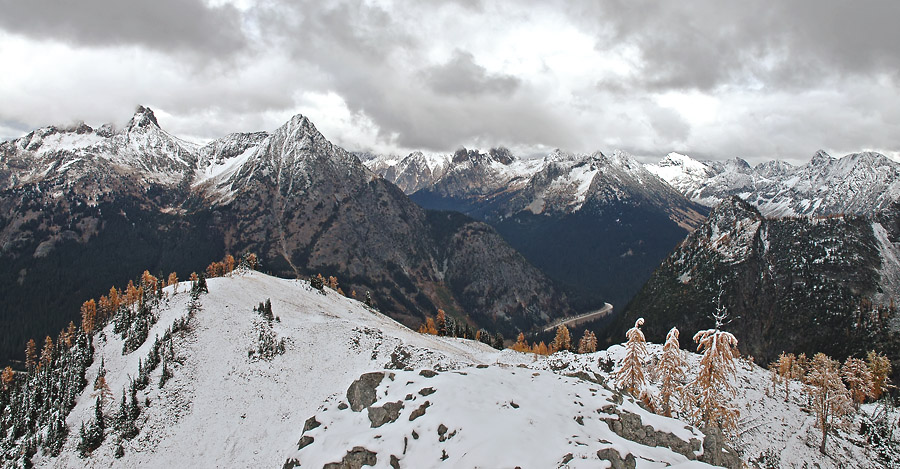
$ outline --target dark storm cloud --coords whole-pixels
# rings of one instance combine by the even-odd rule
[[[444,64],[430,67],[422,71],[423,77],[432,90],[443,95],[461,97],[470,97],[488,94],[507,96],[516,90],[522,80],[510,75],[496,74],[489,74],[487,70],[476,63],[473,55],[468,51],[455,50],[449,61]]]
[[[231,6],[211,7],[201,0],[89,0],[67,1],[43,0],[0,0],[0,29],[36,39],[49,39],[89,46],[109,46],[132,45],[170,52],[193,51],[213,57],[230,54],[242,48],[245,43],[242,33],[240,13]]]

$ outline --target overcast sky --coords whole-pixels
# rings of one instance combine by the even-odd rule
[[[404,153],[412,149],[450,151],[461,146],[484,148],[506,145],[520,154],[545,152],[555,148],[578,151],[622,149],[652,161],[673,150],[701,158],[743,158],[756,162],[775,158],[804,163],[819,147],[837,156],[860,150],[876,150],[898,157],[900,139],[900,1],[857,2],[822,0],[765,2],[602,0],[571,1],[404,1],[84,0],[0,0],[0,139],[16,138],[36,127],[77,122],[125,124],[139,104],[153,107],[162,126],[176,135],[203,142],[236,131],[274,130],[295,113],[307,114],[328,139],[351,150]]]

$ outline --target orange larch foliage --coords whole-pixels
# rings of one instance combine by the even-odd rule
[[[52,340],[50,336],[46,336],[44,346],[41,353],[41,358],[40,362],[42,366],[49,366],[52,362],[54,354],[54,345]]]
[[[95,301],[91,299],[85,302],[84,302],[81,308],[82,324],[82,328],[88,335],[96,328],[96,316],[97,310]]]
[[[419,333],[437,335],[437,330],[434,321],[431,317],[426,318],[426,323],[421,326],[418,330]]]
[[[30,339],[26,345],[26,349],[25,353],[26,359],[26,368],[30,371],[34,369],[37,364],[37,357],[36,344],[34,339]]]
[[[234,270],[235,266],[235,258],[231,254],[227,254],[223,260],[224,273],[230,273]]]
[[[0,374],[0,383],[2,383],[3,389],[6,390],[13,381],[15,376],[15,373],[10,366],[6,366]]]
[[[167,281],[168,285],[172,285],[173,287],[173,293],[177,293],[178,287],[178,278],[176,273],[174,272],[173,272],[169,274]]]
[[[736,348],[738,341],[731,333],[715,329],[711,329],[697,332],[693,338],[698,344],[698,352],[703,352],[700,363],[698,375],[692,384],[696,390],[698,399],[695,417],[707,425],[716,425],[723,430],[732,430],[736,428],[739,411],[727,403],[728,399],[735,396],[736,392],[733,384],[729,381],[729,377],[735,375],[736,371],[735,359],[738,355]]]
[[[531,348],[525,340],[524,333],[520,332],[517,338],[516,343],[510,348],[513,350],[518,352],[527,353],[531,352]]]

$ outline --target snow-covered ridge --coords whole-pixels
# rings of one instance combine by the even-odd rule
[[[680,154],[669,154],[658,163],[646,165],[647,169],[676,188],[691,200],[709,206],[714,206],[729,196],[737,195],[757,206],[765,216],[797,216],[801,215],[822,216],[847,213],[858,214],[869,214],[885,208],[900,199],[900,164],[878,153],[868,152],[850,154],[836,159],[820,149],[806,165],[796,167],[784,162],[773,160],[752,167],[745,161],[738,158],[726,161],[702,162]]]
[[[487,218],[504,218],[523,210],[536,214],[550,215],[572,213],[581,210],[590,200],[611,201],[632,201],[636,199],[654,199],[658,202],[681,197],[629,154],[620,150],[607,154],[598,151],[590,154],[570,153],[557,149],[541,158],[517,158],[505,149],[492,149],[486,152],[462,149],[455,153],[432,158],[426,163],[421,153],[416,152],[403,159],[390,156],[375,157],[363,162],[372,170],[410,194],[421,190],[458,200],[471,199],[473,203],[492,205],[496,200],[499,206],[488,209]],[[673,215],[679,223],[697,218],[680,214]]]
[[[656,415],[608,388],[609,372],[624,356],[624,348],[618,345],[597,353],[577,355],[566,352],[544,357],[493,349],[478,342],[419,334],[368,308],[329,289],[319,292],[304,281],[279,279],[255,272],[208,280],[209,293],[200,296],[200,308],[172,343],[174,358],[167,362],[172,376],[161,386],[159,368],[152,372],[149,386],[137,394],[141,405],[137,437],[122,440],[123,455],[114,455],[118,441],[113,430],[88,458],[77,455],[78,431],[70,432],[59,457],[35,456],[38,467],[281,467],[285,462],[311,468],[339,461],[359,447],[358,457],[378,459],[373,467],[389,467],[394,457],[401,467],[432,467],[447,462],[457,467],[596,467],[600,460],[634,460],[638,467],[710,467],[693,459],[705,455],[707,436],[685,422]],[[733,381],[739,392],[733,404],[741,410],[737,445],[745,462],[770,451],[787,466],[807,461],[834,468],[847,461],[871,461],[851,433],[840,432],[829,439],[829,458],[818,454],[818,430],[813,427],[814,417],[800,410],[804,402],[798,385],[791,385],[794,398],[785,403],[782,392],[772,394],[768,371],[743,360]],[[110,327],[94,338],[95,359],[85,378],[92,384],[102,361],[113,396],[104,408],[112,415],[124,388],[137,373],[139,359],[146,357],[156,336],[185,316],[190,303],[189,284],[182,282],[177,295],[167,286],[158,319],[143,346],[123,355],[123,343]],[[256,346],[261,316],[253,307],[270,298],[275,319],[267,324],[285,344],[285,352],[266,361],[247,353]],[[72,429],[93,418],[96,391],[89,384],[66,421]],[[370,400],[361,405],[348,389],[376,372]],[[649,344],[651,363],[659,357],[661,347]],[[687,360],[695,370],[700,356],[687,353]],[[627,431],[615,424],[627,417],[632,427]]]
[[[325,164],[360,166],[354,156],[328,142],[305,116],[297,115],[273,132],[235,133],[213,141],[203,146],[173,136],[161,128],[152,110],[140,105],[126,126],[118,131],[108,124],[95,129],[83,124],[69,128],[47,127],[36,130],[20,138],[0,143],[0,190],[12,188],[26,184],[48,181],[65,188],[77,188],[91,199],[118,188],[123,180],[133,181],[138,187],[153,184],[175,188],[186,182],[212,202],[228,202],[239,188],[234,185],[242,176],[244,180],[263,165],[268,170],[289,167],[294,172],[303,171],[310,155],[324,155],[335,160]],[[255,164],[264,155],[272,161]]]

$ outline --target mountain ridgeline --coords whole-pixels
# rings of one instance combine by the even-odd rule
[[[639,317],[646,318],[645,331],[649,340],[660,340],[673,325],[688,333],[714,327],[713,312],[727,310],[729,321],[725,327],[739,337],[742,352],[751,355],[761,363],[769,363],[783,351],[811,354],[822,352],[838,357],[861,356],[873,349],[887,353],[895,362],[900,356],[900,340],[897,311],[893,301],[900,292],[897,242],[900,238],[900,218],[895,207],[877,216],[853,216],[764,218],[754,206],[737,197],[729,197],[714,209],[705,223],[691,234],[662,264],[629,305],[616,326],[606,331],[608,342],[618,342],[620,333]]]
[[[660,262],[690,230],[702,221],[706,208],[690,201],[623,152],[578,155],[556,151],[540,159],[518,159],[501,147],[482,152],[462,148],[451,155],[431,156],[416,151],[405,158],[377,157],[366,160],[368,166],[402,188],[416,202],[425,208],[458,211],[491,224],[508,242],[529,260],[566,289],[579,310],[599,309],[605,301],[622,307],[641,286]]]
[[[20,356],[27,338],[54,334],[74,318],[81,302],[104,292],[112,285],[123,285],[143,269],[160,274],[176,270],[183,278],[225,254],[252,251],[260,256],[264,270],[287,277],[323,274],[337,276],[346,294],[370,292],[378,307],[409,325],[416,325],[439,308],[475,326],[489,328],[510,336],[572,312],[566,297],[487,225],[459,215],[427,212],[409,200],[398,188],[372,173],[353,155],[327,141],[304,116],[296,116],[274,132],[233,134],[200,147],[164,132],[151,110],[141,106],[125,128],[77,126],[69,129],[46,127],[0,145],[0,297],[0,321],[9,332],[0,344],[0,362]]]

